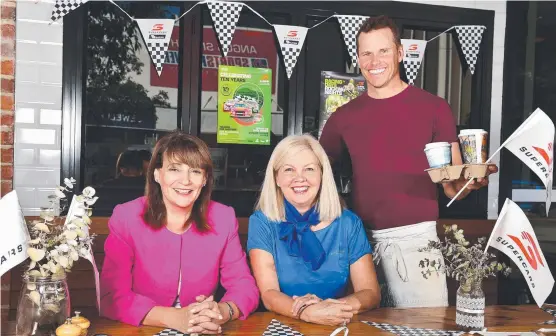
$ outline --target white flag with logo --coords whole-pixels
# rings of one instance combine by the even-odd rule
[[[364,21],[368,18],[367,16],[349,15],[334,15],[338,20],[342,34],[350,56],[352,60],[352,64],[356,69],[357,65],[357,50],[356,37],[359,30]]]
[[[280,45],[288,80],[290,78],[300,53],[303,47],[305,39],[307,34],[308,28],[299,26],[279,25],[273,25]]]
[[[0,214],[2,218],[0,222],[0,277],[2,275],[28,258],[28,242],[30,238],[26,223],[19,203],[16,191],[14,190],[5,195],[0,201]]]
[[[166,54],[169,44],[175,21],[172,19],[135,19],[139,27],[148,51],[158,74],[160,76],[165,62]]]
[[[522,124],[501,146],[507,148],[530,168],[542,181],[546,188],[547,193],[546,200],[546,207],[547,215],[550,208],[553,176],[553,145],[555,133],[555,128],[552,121],[542,110],[537,108]]]
[[[495,248],[504,253],[517,265],[524,277],[538,306],[541,307],[551,292],[554,284],[554,279],[549,268],[532,227],[525,214],[519,206],[509,199],[507,199],[502,209],[486,247],[485,251],[490,246]]]
[[[404,52],[403,62],[407,77],[410,84],[414,84],[414,80],[417,78],[419,71],[423,58],[425,52],[427,41],[425,40],[405,39],[401,40],[403,46]]]

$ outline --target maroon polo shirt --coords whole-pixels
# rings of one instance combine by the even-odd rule
[[[458,142],[456,125],[449,106],[445,100],[428,92],[410,85],[403,91],[395,96],[384,99],[376,99],[369,97],[366,93],[344,105],[334,112],[325,124],[320,141],[325,150],[332,160],[339,159],[345,143],[351,159],[353,175],[352,192],[355,212],[361,217],[367,228],[377,230],[437,220],[439,211],[436,186],[430,179],[425,169],[429,168],[424,149],[426,144],[432,142]]]

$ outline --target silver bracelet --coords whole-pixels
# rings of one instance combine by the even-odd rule
[[[229,316],[230,314],[228,322],[232,320],[234,313],[234,312],[233,308],[229,302],[223,302],[228,306],[229,310]]]

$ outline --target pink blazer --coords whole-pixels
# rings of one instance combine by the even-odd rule
[[[100,278],[101,304],[100,310],[102,316],[136,326],[140,325],[147,313],[155,306],[172,307],[178,292],[179,273],[181,268],[182,279],[180,291],[180,302],[183,308],[195,301],[195,297],[202,294],[208,296],[216,292],[220,280],[226,292],[221,301],[232,301],[237,305],[242,314],[240,318],[245,319],[257,308],[259,301],[259,291],[246,262],[246,255],[240,244],[237,221],[234,209],[214,201],[209,205],[208,216],[213,232],[202,234],[193,226],[182,235],[175,234],[164,228],[156,231],[147,226],[141,216],[144,210],[145,198],[141,198],[116,206],[108,224],[110,232],[105,243],[105,258]]]

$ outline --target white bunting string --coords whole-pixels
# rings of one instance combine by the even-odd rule
[[[427,41],[428,42],[430,42],[434,40],[444,34],[450,31],[455,28],[454,26],[449,28],[443,32],[439,34],[433,38]]]
[[[198,5],[202,4],[206,4],[208,2],[206,1],[203,1],[199,2],[194,5],[189,9],[181,15],[174,21],[177,21],[181,19],[181,18],[187,14],[192,10]]]
[[[125,14],[133,21],[135,21],[135,19],[129,14],[118,5],[112,0],[108,0],[111,1],[109,2],[115,5],[117,7]]]

